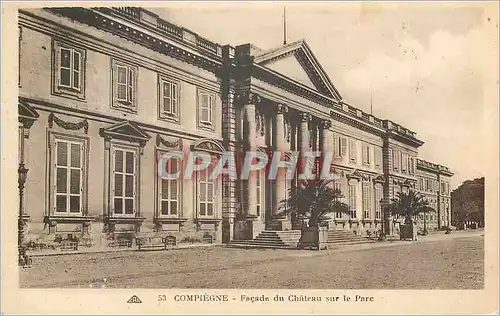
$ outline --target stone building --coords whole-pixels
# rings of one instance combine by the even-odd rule
[[[154,13],[141,8],[121,7],[117,8],[71,8],[25,9],[19,11],[19,140],[19,161],[29,170],[22,200],[29,238],[48,241],[76,234],[82,243],[107,247],[122,236],[174,234],[180,240],[200,240],[208,236],[218,243],[236,239],[251,239],[264,229],[287,230],[294,228],[291,218],[279,216],[278,204],[297,181],[280,177],[269,181],[264,171],[246,180],[209,177],[210,169],[200,172],[192,179],[166,180],[157,175],[157,156],[170,151],[203,151],[216,158],[226,152],[242,154],[248,151],[281,152],[284,159],[289,159],[287,152],[333,151],[333,161],[329,169],[340,177],[333,185],[341,191],[350,209],[350,215],[334,214],[329,224],[330,229],[348,229],[361,233],[371,230],[380,230],[383,222],[382,208],[400,191],[416,188],[419,173],[418,148],[424,144],[414,132],[392,121],[375,117],[345,102],[306,42],[301,40],[270,50],[262,50],[251,44],[235,46],[217,44],[189,30],[166,21]],[[176,170],[182,169],[184,161],[170,159],[167,167]]]
[[[423,229],[425,225],[428,230],[437,230],[444,226],[449,227],[451,224],[451,207],[450,184],[450,178],[454,175],[447,167],[419,159],[417,159],[417,176],[418,180],[417,189],[426,199],[429,203],[429,206],[435,210],[428,214],[422,214],[419,218],[418,225]]]
[[[484,208],[485,191],[484,193],[485,178],[482,177],[471,180],[464,181],[460,186],[451,192],[451,198],[452,212],[451,217],[452,225],[459,229],[472,228],[480,228],[485,226]]]

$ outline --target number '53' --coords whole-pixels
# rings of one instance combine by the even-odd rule
[[[160,302],[167,301],[167,296],[165,295],[158,295],[158,301]]]

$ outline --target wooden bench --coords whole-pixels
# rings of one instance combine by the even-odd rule
[[[165,250],[169,247],[172,247],[176,245],[176,240],[175,236],[168,236],[166,237],[137,237],[136,240],[136,244],[139,250],[152,249],[156,249]]]

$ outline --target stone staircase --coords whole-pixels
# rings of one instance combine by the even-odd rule
[[[281,249],[298,249],[297,245],[300,239],[301,234],[301,230],[276,231],[264,230],[252,240],[234,240],[228,243],[226,247],[237,248],[258,248]],[[328,240],[327,242],[329,247],[336,246],[355,244],[368,243],[374,242],[374,241],[362,236],[356,235],[352,232],[347,230],[330,230],[328,233]]]
[[[227,247],[238,248],[258,248],[281,249],[297,249],[297,245],[299,241],[301,234],[301,230],[278,231],[274,231],[264,230],[257,236],[252,240],[234,240],[227,244]]]
[[[352,232],[347,230],[329,230],[328,233],[328,240],[327,242],[329,246],[338,245],[352,244],[369,243],[374,241],[365,237],[359,236],[361,235],[356,235]]]

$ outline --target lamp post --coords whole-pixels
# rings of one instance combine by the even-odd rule
[[[385,211],[383,205],[383,198],[381,198],[379,202],[380,206],[380,210],[382,214],[381,219],[382,217],[381,232],[383,234],[385,234],[386,230],[385,228],[386,216]]]
[[[23,217],[23,202],[24,188],[27,176],[27,173],[29,169],[25,168],[24,163],[20,162],[18,169],[18,178],[19,200],[19,204],[18,227],[18,262],[20,266],[25,266],[29,264],[31,260],[27,255],[25,245],[24,247],[25,223]]]

